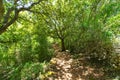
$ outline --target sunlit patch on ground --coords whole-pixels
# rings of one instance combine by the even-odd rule
[[[46,80],[106,80],[104,79],[103,78],[104,73],[102,69],[97,69],[99,68],[92,67],[89,65],[88,65],[87,61],[83,58],[73,59],[71,55],[67,52],[63,52],[57,51],[55,52],[57,53],[55,57],[51,59],[50,64],[51,62],[50,69],[50,70],[54,72],[54,73],[45,79]]]

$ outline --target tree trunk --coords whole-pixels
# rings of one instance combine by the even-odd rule
[[[4,9],[3,0],[0,0],[0,7],[1,5],[0,10],[0,23],[3,17],[4,11]]]
[[[65,51],[65,46],[64,39],[61,39],[61,47],[62,51]]]

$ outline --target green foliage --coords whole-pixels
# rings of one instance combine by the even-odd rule
[[[120,22],[119,24],[120,18],[120,14],[118,14],[114,16],[111,16],[106,24],[106,28],[108,29],[116,35],[119,33],[120,33],[120,28],[119,30]]]
[[[20,65],[16,67],[15,66],[11,66],[3,68],[3,70],[1,67],[0,74],[0,79],[3,80],[25,80],[36,79],[40,79],[40,76],[43,74],[45,74],[45,71],[47,64],[46,62],[41,63],[37,62],[38,63],[33,62],[35,63],[25,63],[24,65]]]
[[[49,61],[53,55],[53,49],[51,49],[50,45],[51,45],[48,41],[47,37],[48,37],[45,31],[44,30],[44,26],[42,25],[38,26],[34,25],[33,27],[33,23],[25,22],[27,23],[22,22],[22,20],[21,19],[21,23],[16,22],[14,25],[9,28],[7,32],[1,35],[0,36],[0,56],[0,63],[1,67],[11,67],[8,69],[2,69],[0,72],[0,74],[1,80],[7,79],[5,80],[20,80],[26,76],[28,80],[29,76],[26,75],[28,74],[24,74],[25,70],[28,69],[34,68],[36,70],[30,72],[29,75],[32,75],[32,72],[36,71],[35,74],[40,72],[42,72],[42,65],[47,64],[45,63],[38,63],[40,62]],[[30,67],[30,68],[27,66],[28,64]],[[1,76],[5,76],[6,77],[1,77]],[[22,69],[23,71],[23,72],[21,71]],[[40,74],[36,75],[38,76]],[[35,27],[37,28],[32,28]],[[38,72],[37,70],[38,68]]]
[[[114,37],[118,34],[120,33],[120,28],[119,30],[120,22],[120,1],[118,0],[65,0],[45,0],[47,1],[42,1],[40,4],[33,7],[27,13],[27,11],[19,13],[19,16],[16,22],[9,27],[6,32],[1,35],[0,36],[0,67],[5,67],[5,69],[0,69],[0,80],[19,80],[23,79],[24,80],[28,80],[33,79],[39,77],[39,75],[44,73],[44,67],[47,64],[42,62],[47,61],[48,61],[52,58],[54,51],[52,48],[52,44],[49,42],[51,37],[58,43],[62,45],[61,46],[65,47],[64,50],[67,49],[73,54],[75,58],[79,58],[78,54],[80,53],[84,55],[84,54],[88,56],[95,61],[100,62],[101,60],[104,64],[108,63],[110,67],[109,68],[115,70],[120,70],[120,56],[115,53],[114,46],[113,47],[114,41]],[[27,7],[31,3],[38,0],[19,0],[19,3],[15,5],[14,6],[14,1],[16,1],[17,0],[12,1],[4,0],[3,4],[1,1],[0,14],[0,23],[4,14],[4,7],[5,9],[5,14],[10,7],[16,8],[16,5],[19,7],[23,5]],[[9,16],[11,18],[7,20],[9,21],[12,19],[14,14],[14,10],[12,10]],[[3,77],[1,76],[4,75]],[[107,67],[108,68],[108,64]]]
[[[20,71],[22,67],[22,65],[20,65],[16,67],[14,66],[1,66],[0,77],[1,80],[14,80],[14,79],[18,80],[22,79],[20,77]]]
[[[26,63],[21,71],[21,79],[24,80],[30,80],[33,79],[31,80],[36,79],[38,78],[39,80],[42,73],[43,75],[45,72],[46,63]]]
[[[44,33],[44,29],[40,30],[42,31],[36,33],[36,37],[37,35],[38,37],[37,36],[35,40],[38,42],[38,46],[36,46],[35,51],[38,55],[38,58],[40,62],[42,62],[46,60],[47,61],[48,59],[49,61],[51,57],[50,57],[48,49],[48,43],[46,34]]]
[[[106,8],[102,6],[107,6],[107,3],[101,2],[103,1],[99,2],[88,2],[87,9],[86,6],[87,1],[85,2],[84,2],[82,7],[80,8],[86,8],[86,10],[78,13],[82,15],[81,18],[78,23],[74,24],[74,31],[72,27],[71,29],[68,36],[67,35],[66,42],[66,46],[71,52],[80,53],[80,52],[82,53],[86,53],[88,55],[93,55],[94,57],[98,57],[102,58],[106,56],[107,58],[107,55],[105,55],[111,53],[113,49],[112,44],[112,40],[111,40],[113,36],[113,35],[108,29],[106,30],[104,29],[106,25],[105,25],[104,21],[107,21],[107,18],[101,18],[105,16],[105,13],[104,15],[100,15],[104,13],[100,10]],[[102,9],[98,9],[98,7],[100,8]],[[97,5],[100,4],[102,5]],[[94,7],[91,7],[92,6]],[[97,13],[98,12],[100,13]]]

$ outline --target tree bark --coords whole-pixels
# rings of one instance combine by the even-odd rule
[[[64,39],[61,39],[61,47],[62,51],[65,51],[66,50],[65,47]]]
[[[0,0],[0,23],[4,13],[4,7],[3,2],[4,1]]]

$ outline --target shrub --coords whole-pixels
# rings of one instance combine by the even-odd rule
[[[42,74],[45,73],[45,68],[47,64],[45,62],[43,63],[26,63],[21,71],[21,80],[32,80],[37,78],[41,78],[38,76]]]

